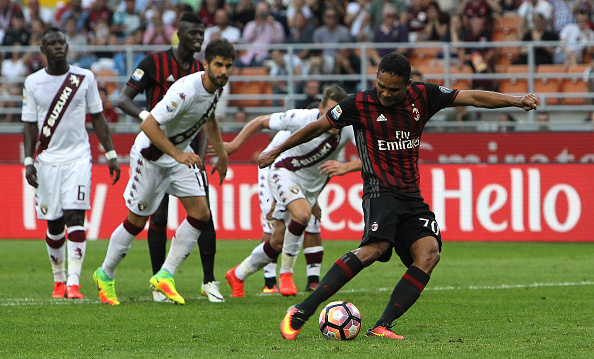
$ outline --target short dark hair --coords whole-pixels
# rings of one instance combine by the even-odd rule
[[[200,18],[196,13],[192,12],[184,12],[181,17],[179,21],[180,23],[183,22],[188,22],[198,24],[203,24],[202,20]]]
[[[229,58],[235,61],[236,55],[235,50],[233,46],[227,39],[221,38],[214,40],[208,44],[205,50],[205,59],[207,63],[210,63],[215,57],[220,56],[224,58]]]
[[[405,79],[406,80],[410,79],[411,72],[411,68],[410,63],[406,56],[399,54],[391,53],[383,57],[378,67],[378,74],[384,72],[389,74],[393,76],[397,76]]]
[[[42,38],[43,37],[44,37],[49,33],[54,32],[58,32],[62,33],[62,30],[60,28],[53,26],[48,28],[43,32]]]
[[[345,90],[341,87],[336,85],[332,85],[325,88],[322,95],[321,105],[324,106],[327,104],[328,100],[332,100],[336,102],[340,102],[340,101],[348,96],[348,95]]]

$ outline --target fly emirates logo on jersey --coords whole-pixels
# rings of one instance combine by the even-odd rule
[[[379,150],[384,151],[403,150],[408,149],[412,149],[420,146],[420,138],[417,137],[411,138],[411,133],[408,131],[395,131],[395,136],[396,140],[392,141],[378,140],[377,142]]]

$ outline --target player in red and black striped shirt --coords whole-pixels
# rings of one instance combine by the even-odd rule
[[[184,76],[204,70],[203,65],[194,58],[194,54],[200,51],[204,37],[204,25],[196,14],[187,12],[180,19],[178,30],[179,43],[178,47],[149,55],[142,60],[128,81],[118,100],[118,107],[127,114],[142,120],[148,116],[149,112],[135,104],[133,100],[138,94],[144,92],[147,100],[147,109],[151,110],[163,97],[173,83]],[[198,240],[204,276],[202,287],[203,294],[212,302],[219,302],[224,301],[214,277],[214,258],[216,250],[216,236],[212,217]],[[148,242],[153,274],[157,273],[165,261],[167,236],[166,232],[168,209],[168,195],[166,195],[158,209],[151,217],[148,233]],[[202,130],[192,143],[193,150],[204,160],[208,141]],[[155,301],[163,301],[167,299],[156,290],[153,294]],[[207,181],[204,168],[202,168],[203,178]]]
[[[373,328],[368,330],[367,335],[403,339],[391,331],[392,323],[414,304],[428,282],[432,271],[440,260],[441,236],[435,216],[421,196],[419,185],[418,159],[421,133],[427,121],[442,108],[458,106],[472,106],[485,108],[520,107],[527,111],[536,109],[538,100],[534,93],[521,97],[492,92],[473,90],[454,90],[428,83],[412,83],[410,79],[411,68],[407,58],[399,54],[389,54],[384,57],[378,67],[376,88],[347,97],[325,115],[296,132],[282,144],[271,150],[260,155],[259,162],[260,168],[269,165],[283,151],[310,140],[331,129],[352,125],[362,166],[362,176],[364,180],[363,205],[365,225],[364,234],[360,247],[342,256],[328,271],[315,291],[306,299],[289,310],[281,323],[281,334],[288,339],[295,339],[304,323],[316,310],[318,306],[329,298],[364,268],[376,261],[389,261],[393,248],[408,269],[397,284],[383,313]]]

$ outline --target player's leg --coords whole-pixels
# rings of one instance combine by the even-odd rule
[[[319,283],[320,277],[322,259],[323,259],[324,250],[320,233],[310,233],[306,227],[304,237],[303,252],[306,260],[307,276],[308,281],[305,290],[307,292],[311,292],[316,289]],[[314,216],[311,218],[315,220]]]
[[[66,293],[67,286],[66,285],[67,279],[65,269],[66,256],[65,252],[65,242],[66,238],[64,217],[60,217],[58,220],[47,220],[48,229],[46,233],[46,246],[51,265],[54,278],[54,289],[52,293],[52,297],[57,298],[64,298]]]
[[[309,202],[304,198],[298,198],[288,203],[286,208],[290,216],[284,236],[284,240],[282,250],[282,259],[279,280],[279,289],[281,294],[285,296],[296,295],[297,291],[293,278],[293,270],[297,256],[303,243],[303,234],[311,216],[311,208]]]
[[[238,265],[227,272],[226,278],[229,284],[232,288],[232,297],[245,297],[244,290],[244,282],[247,277],[255,273],[259,270],[263,268],[269,263],[277,259],[282,249],[282,244],[285,226],[283,221],[279,220],[274,220],[273,231],[270,240],[262,243],[252,250],[251,254]]]
[[[193,197],[181,197],[179,198],[186,211],[187,215],[186,219],[180,224],[173,238],[169,252],[161,269],[150,280],[151,285],[156,289],[163,293],[169,299],[179,304],[185,304],[185,300],[181,297],[175,288],[173,277],[179,267],[190,254],[197,243],[198,238],[210,219],[211,214],[205,196],[195,196]]]
[[[72,299],[84,299],[84,296],[80,292],[80,277],[85,256],[87,243],[86,240],[86,232],[84,226],[85,211],[81,210],[64,210],[64,217],[67,229],[67,246],[68,268],[67,293],[67,298]]]
[[[166,256],[167,234],[168,209],[169,199],[169,195],[165,193],[155,213],[152,214],[150,218],[150,222],[147,234],[147,241],[153,274],[156,274],[163,264]]]
[[[261,243],[264,243],[270,240],[273,230],[273,223],[272,214],[276,202],[270,190],[267,178],[269,171],[269,167],[264,168],[258,168],[259,203],[261,212],[260,219],[263,233],[261,239]],[[277,283],[276,282],[277,260],[275,259],[263,268],[263,272],[265,281],[263,291],[264,294],[274,294],[278,293]]]

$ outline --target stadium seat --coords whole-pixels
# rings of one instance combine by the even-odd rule
[[[466,65],[461,69],[457,66],[451,66],[451,76],[450,87],[461,90],[467,90],[472,88],[472,79],[457,79],[457,74],[472,74],[473,70],[471,66]]]
[[[107,69],[102,69],[96,72],[96,76],[97,82],[99,87],[104,87],[107,91],[108,95],[112,95],[117,87],[118,87],[119,81],[114,81],[106,78],[113,77],[117,77],[120,75],[115,70]]]
[[[427,65],[417,65],[411,69],[418,71],[423,75],[424,81],[431,83],[433,83],[444,86],[443,73],[443,69],[442,67]]]
[[[589,65],[578,64],[580,65],[572,65],[568,67],[567,72],[568,77],[563,79],[561,86],[561,92],[569,93],[573,93],[588,92],[588,83],[584,78],[585,72],[589,67]],[[586,103],[584,98],[580,97],[576,97],[572,98],[561,98],[561,104],[568,105],[582,105]]]
[[[434,44],[436,47],[425,47],[413,48],[411,53],[408,57],[412,67],[418,66],[431,65],[433,61],[437,58],[437,54],[441,52],[442,48],[439,46],[443,44],[440,42],[425,42],[422,44]]]
[[[535,93],[559,93],[561,88],[562,79],[553,77],[552,78],[546,77],[546,74],[563,74],[567,71],[565,65],[539,65],[536,72],[539,78],[535,79],[534,87]],[[559,98],[555,94],[554,97],[546,97],[546,104],[550,105],[554,105],[559,104]]]
[[[269,81],[263,80],[252,80],[246,81],[241,78],[243,76],[260,76],[264,77],[268,76],[268,70],[264,67],[245,67],[241,68],[234,68],[231,78],[231,94],[236,95],[259,95],[259,98],[241,99],[232,100],[232,106],[243,107],[250,107],[271,106],[271,101],[264,99],[265,96],[272,94],[272,89]]]
[[[514,93],[525,94],[528,90],[528,80],[525,78],[518,78],[518,74],[522,76],[528,73],[528,65],[509,65],[506,70],[506,73],[509,74],[509,79],[500,80],[499,88],[499,92],[506,93]]]
[[[521,16],[517,15],[507,15],[495,18],[494,23],[494,28],[492,40],[495,41],[507,41],[518,40],[515,37],[519,27],[522,25],[523,20]]]
[[[501,47],[496,49],[496,64],[510,64],[518,58],[520,54],[520,48],[516,46],[517,47]]]

